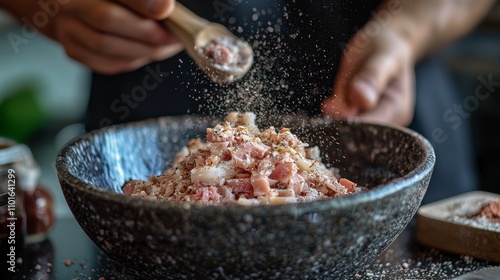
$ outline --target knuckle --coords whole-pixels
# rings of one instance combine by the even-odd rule
[[[167,0],[166,3],[167,1],[166,8],[166,15],[168,16],[173,12],[175,5],[176,1],[174,0]]]
[[[95,22],[93,23],[103,29],[108,29],[111,27],[114,15],[113,9],[95,9],[93,14],[92,19]]]
[[[64,46],[66,54],[71,58],[78,61],[83,62],[81,61],[80,61],[80,57],[78,52],[73,48],[66,46]]]
[[[67,55],[72,59],[78,61],[82,63],[85,63],[82,58],[82,54],[74,44],[69,40],[68,40],[65,39],[60,41]]]
[[[154,8],[150,10],[150,14],[151,18],[158,20],[159,20],[163,19],[167,17],[172,13],[175,6],[175,1],[171,0],[165,0],[157,3]]]
[[[69,37],[68,33],[64,30],[60,29],[56,29],[55,32],[55,37],[56,39],[64,48],[66,51],[67,45],[69,45]]]

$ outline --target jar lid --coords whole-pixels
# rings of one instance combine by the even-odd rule
[[[0,165],[9,164],[20,160],[23,159],[24,155],[24,148],[19,145],[15,144],[11,144],[3,142],[1,142],[0,145]]]
[[[16,162],[23,161],[27,162],[28,164],[32,164],[34,161],[31,151],[27,146],[22,144],[18,144],[11,140],[4,138],[0,138],[0,165],[12,164]]]
[[[34,162],[30,163],[24,162],[16,162],[13,167],[19,179],[19,183],[22,190],[27,191],[34,191],[38,183],[40,176],[40,169],[38,165]]]

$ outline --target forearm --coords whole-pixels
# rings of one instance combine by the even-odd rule
[[[379,11],[393,9],[392,18],[388,24],[408,42],[412,51],[412,59],[416,61],[463,35],[469,31],[478,23],[494,2],[494,0],[387,0],[381,6]],[[394,8],[398,1],[400,6]]]

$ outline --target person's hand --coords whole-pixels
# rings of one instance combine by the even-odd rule
[[[335,83],[332,96],[325,100],[322,106],[322,110],[325,115],[343,118],[357,118],[369,121],[407,125],[412,121],[414,109],[414,61],[411,47],[399,34],[388,27],[380,27],[379,33],[369,37],[367,30],[362,29],[352,38],[346,47]]]
[[[163,60],[176,54],[184,48],[177,38],[157,22],[169,16],[175,6],[175,0],[122,0],[118,2],[101,0],[70,0],[65,4],[60,5],[58,12],[41,31],[50,37],[60,42],[70,57],[86,65],[94,71],[104,74],[114,74],[133,70],[153,61]]]

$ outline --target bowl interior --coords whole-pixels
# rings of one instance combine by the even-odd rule
[[[145,179],[150,175],[159,175],[171,166],[171,162],[176,153],[191,139],[198,137],[205,138],[205,129],[221,121],[199,117],[167,117],[127,125],[108,128],[82,136],[66,146],[62,152],[60,171],[79,182],[117,193],[122,193],[121,187],[127,179]],[[323,160],[328,165],[340,168],[341,175],[369,188],[374,188],[394,180],[403,180],[412,176],[423,168],[433,153],[429,143],[419,135],[409,130],[373,124],[334,121],[329,119],[290,117],[276,117],[258,121],[259,128],[266,128],[271,125],[277,128],[288,127],[305,143],[319,146]]]

